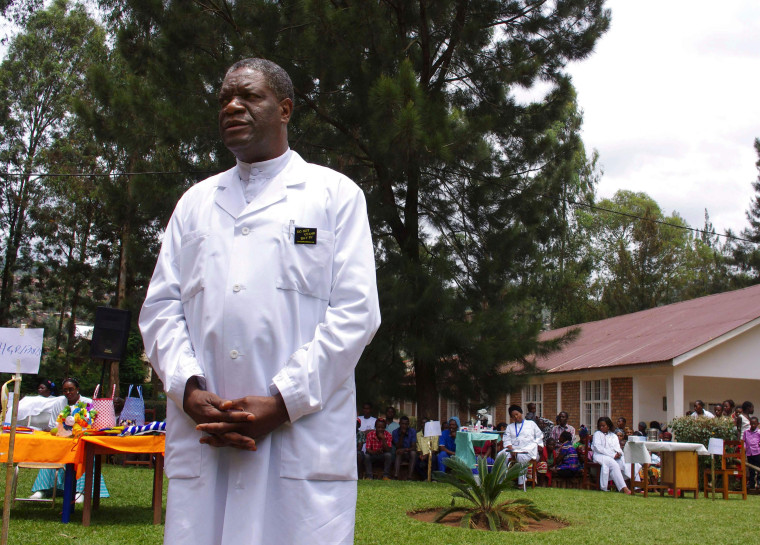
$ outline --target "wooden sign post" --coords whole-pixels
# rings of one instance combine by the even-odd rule
[[[0,329],[0,372],[13,372],[14,392],[11,410],[10,430],[6,468],[6,480],[3,512],[2,533],[0,537],[0,545],[7,545],[8,541],[10,510],[12,501],[13,457],[14,453],[17,418],[20,393],[21,373],[28,373],[34,374],[38,373],[42,349],[43,329],[37,329],[27,330],[24,324],[17,329],[4,328]]]

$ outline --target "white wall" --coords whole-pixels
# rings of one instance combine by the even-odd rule
[[[628,424],[635,432],[639,421],[644,421],[648,423],[653,420],[663,422],[667,420],[667,412],[663,410],[663,404],[662,399],[667,395],[666,386],[666,376],[662,375],[643,375],[634,377],[634,422]]]

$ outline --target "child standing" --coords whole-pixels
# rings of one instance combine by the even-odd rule
[[[749,419],[750,427],[743,434],[742,438],[744,442],[746,453],[747,463],[760,467],[760,429],[758,429],[758,418],[754,415]],[[758,471],[749,467],[747,486],[748,490],[753,489],[757,489],[760,484],[758,481]]]

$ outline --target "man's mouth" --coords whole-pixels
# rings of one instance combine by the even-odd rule
[[[223,127],[225,130],[231,128],[245,126],[248,124],[241,120],[231,120],[224,123]]]

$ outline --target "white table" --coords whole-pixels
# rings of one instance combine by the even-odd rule
[[[696,499],[699,492],[698,455],[709,455],[708,451],[702,444],[694,443],[664,442],[632,442],[628,441],[624,449],[625,462],[632,465],[631,472],[632,488],[636,477],[634,466],[637,463],[644,465],[644,480],[635,483],[642,488],[645,498],[649,491],[659,490],[661,497],[667,489],[672,489],[675,497],[677,497],[676,490],[687,491],[693,491]],[[650,452],[659,452],[661,460],[661,481],[659,485],[648,485],[648,466],[651,462]]]

